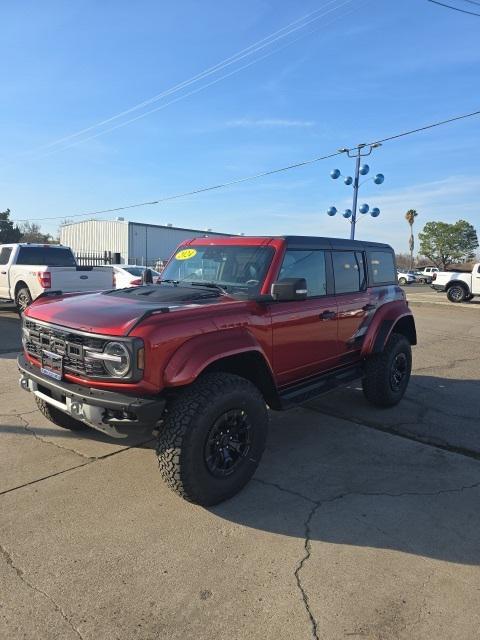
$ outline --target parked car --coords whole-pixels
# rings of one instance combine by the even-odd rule
[[[39,296],[47,292],[63,293],[85,291],[93,291],[111,289],[113,284],[113,271],[111,266],[94,267],[86,266],[78,266],[71,249],[67,246],[24,243],[0,245],[0,298],[14,301],[20,314],[24,312],[28,305]]]
[[[416,281],[416,277],[410,273],[406,271],[397,271],[397,275],[398,283],[403,286],[409,284],[410,284]]]
[[[439,270],[439,268],[434,266],[427,266],[420,270],[420,273],[426,276],[432,277],[434,273],[438,272]]]
[[[190,240],[179,247],[166,266],[160,284],[68,297],[43,297],[27,308],[23,320],[23,353],[18,356],[21,388],[33,393],[40,411],[53,423],[73,431],[90,427],[119,438],[134,430],[155,431],[160,472],[167,485],[185,499],[203,505],[215,504],[233,496],[249,481],[259,464],[266,442],[269,418],[267,408],[281,410],[293,407],[335,387],[361,378],[365,397],[376,406],[393,407],[403,398],[411,373],[411,345],[416,344],[415,324],[403,290],[398,286],[393,248],[385,244],[312,237],[287,236],[283,237],[213,237]]]
[[[416,281],[425,284],[430,284],[432,280],[432,276],[427,274],[424,274],[423,271],[413,270],[409,270],[408,273],[414,276]]]
[[[456,303],[470,300],[475,296],[480,294],[480,262],[474,265],[471,273],[457,272],[436,272],[433,276],[432,288],[438,291],[446,292],[449,300]]]
[[[146,268],[145,266],[131,265],[113,265],[115,284],[116,289],[141,285],[143,282],[143,275]],[[150,269],[154,283],[156,284],[161,274],[157,271]]]

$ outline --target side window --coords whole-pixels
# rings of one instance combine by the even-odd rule
[[[0,265],[6,265],[8,262],[12,251],[12,247],[5,247],[0,250]]]
[[[326,295],[327,291],[326,279],[325,256],[325,252],[320,250],[287,250],[282,265],[279,276],[280,280],[284,278],[305,278],[307,283],[308,297],[321,296]]]
[[[335,290],[336,294],[357,292],[364,290],[366,285],[364,261],[362,252],[344,251],[334,251],[332,254],[335,285]]]
[[[397,282],[397,277],[395,269],[395,265],[393,255],[391,252],[383,251],[373,251],[368,253],[368,263],[371,280],[373,284],[384,284],[389,283],[393,284]]]

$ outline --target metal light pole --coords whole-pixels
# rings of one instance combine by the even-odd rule
[[[370,155],[373,149],[381,146],[380,142],[369,145],[360,144],[356,147],[350,149],[346,148],[339,149],[340,152],[347,154],[349,158],[356,158],[355,169],[355,178],[348,176],[344,178],[344,182],[347,186],[353,184],[353,196],[352,209],[346,209],[342,215],[346,218],[351,218],[350,222],[351,224],[350,239],[354,241],[357,218],[357,207],[360,175],[367,175],[370,169],[367,164],[361,166],[361,158]],[[376,184],[382,184],[384,180],[384,175],[379,173],[373,179]],[[336,179],[342,175],[339,170],[335,169],[330,173],[331,179]],[[362,204],[359,209],[360,213],[364,214],[369,212],[369,204]],[[380,211],[377,207],[373,207],[370,212],[371,217],[378,217]],[[327,211],[327,215],[334,216],[337,212],[336,207],[330,207]]]
[[[356,160],[355,175],[353,185],[352,217],[351,224],[350,239],[354,240],[355,236],[357,209],[358,192],[359,184],[359,177],[361,154],[361,150],[359,146]],[[349,150],[348,153],[349,157],[351,158]]]

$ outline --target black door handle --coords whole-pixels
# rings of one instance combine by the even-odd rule
[[[321,320],[330,320],[336,318],[336,312],[327,310],[318,315]]]
[[[6,271],[2,271],[1,273],[2,275],[6,275],[7,272]]]
[[[374,304],[367,304],[362,307],[362,308],[364,311],[368,311],[372,310],[376,308],[376,305]]]

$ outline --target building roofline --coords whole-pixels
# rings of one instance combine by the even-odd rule
[[[220,236],[227,236],[231,237],[234,234],[215,231],[208,231],[199,229],[195,229],[165,225],[132,221],[120,220],[109,220],[87,219],[89,220],[76,221],[63,224],[60,226],[63,227],[71,226],[91,222],[114,222],[124,224],[130,226],[139,226],[183,231],[192,232],[192,233],[206,235],[206,234]]]

